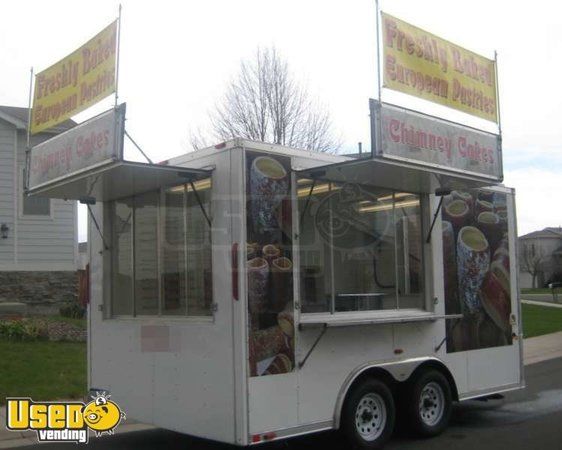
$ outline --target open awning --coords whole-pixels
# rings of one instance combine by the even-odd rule
[[[433,194],[437,188],[449,188],[453,190],[463,190],[484,187],[498,184],[498,182],[484,177],[478,177],[410,163],[385,159],[377,157],[369,157],[360,159],[351,159],[347,161],[296,171],[301,176],[313,179],[334,182],[363,184],[395,190],[416,193]]]
[[[197,169],[174,166],[152,164],[120,160],[116,160],[95,168],[51,181],[34,187],[28,191],[28,195],[69,200],[78,200],[89,203],[97,201],[109,201],[136,195],[166,187],[179,185],[209,177],[212,170]]]

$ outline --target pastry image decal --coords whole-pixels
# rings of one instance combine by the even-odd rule
[[[254,159],[251,165],[250,172],[250,204],[251,216],[254,227],[258,233],[263,233],[279,228],[279,223],[276,213],[279,206],[287,194],[289,185],[287,172],[281,163],[273,158],[266,156],[259,156]]]
[[[444,275],[445,309],[447,314],[463,313],[463,318],[449,323],[446,327],[448,352],[481,349],[512,344],[510,261],[507,215],[507,198],[505,194],[488,189],[475,189],[468,192],[460,192],[454,191],[444,203],[442,216],[443,270]],[[456,266],[456,279],[451,278],[451,269]],[[454,238],[454,251],[450,246]]]
[[[251,324],[251,328],[255,329],[259,328],[259,314],[263,312],[266,306],[266,299],[268,287],[269,275],[269,264],[264,258],[256,257],[247,262],[248,282],[248,306],[250,314]]]
[[[292,275],[293,277],[293,265],[290,259],[285,257],[280,257],[273,260],[271,264],[272,288],[270,307],[270,311],[275,312],[279,312],[284,310],[288,303],[292,300],[293,294]]]
[[[291,160],[287,157],[260,153],[246,152],[246,219],[247,229],[246,244],[248,360],[251,377],[285,374],[293,370],[295,358],[295,336],[293,320],[294,307],[293,296],[293,270],[292,253],[293,241],[292,224],[293,220],[290,177]]]
[[[463,200],[457,200],[452,201],[443,208],[443,216],[444,220],[450,222],[454,230],[456,235],[461,228],[469,223],[470,217],[470,208],[468,203]]]

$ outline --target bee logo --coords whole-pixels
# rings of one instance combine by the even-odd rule
[[[113,434],[115,429],[122,420],[126,419],[124,412],[120,410],[119,406],[109,399],[110,395],[98,394],[95,399],[85,405],[83,412],[84,421],[90,429],[96,433],[96,436],[100,436],[104,433]]]

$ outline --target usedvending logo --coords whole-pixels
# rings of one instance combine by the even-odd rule
[[[29,398],[7,398],[6,413],[6,426],[8,430],[17,431],[36,431],[38,440],[42,442],[64,442],[87,443],[89,439],[89,429],[99,436],[105,433],[111,435],[122,420],[126,419],[125,414],[115,402],[108,400],[110,396],[99,393],[90,403],[76,402],[35,402]]]

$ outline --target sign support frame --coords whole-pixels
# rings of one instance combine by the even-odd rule
[[[24,188],[24,193],[26,193],[28,189],[29,185],[29,166],[31,150],[31,132],[32,110],[33,85],[34,75],[34,69],[32,66],[30,69],[30,80],[29,84],[28,105],[28,115],[26,135],[26,153],[25,157],[26,163],[25,167],[26,167],[24,175],[25,179]]]
[[[496,101],[496,105],[498,120],[498,131],[501,139],[502,133],[501,117],[500,106],[499,88],[498,77],[498,53],[495,49],[494,52],[494,57],[495,75],[495,79]]]
[[[380,56],[381,50],[380,51],[381,38],[381,14],[380,4],[379,0],[375,0],[376,8],[376,18],[377,38],[376,40],[377,50],[377,99],[382,103],[382,83],[381,60]]]
[[[116,65],[115,84],[114,107],[118,107],[118,102],[119,80],[119,73],[120,55],[121,41],[120,43],[121,25],[121,18],[122,6],[123,5],[119,4],[118,11],[118,19],[117,43]]]
[[[381,58],[381,15],[380,2],[379,0],[375,0],[376,10],[376,25],[377,37],[376,41],[377,51],[377,95],[378,105],[382,104],[382,81]],[[371,159],[377,154],[377,148],[380,148],[380,137],[382,134],[382,130],[380,120],[380,114],[376,114],[374,105],[370,104],[370,114],[375,116],[376,124],[376,129],[371,128]]]
[[[503,175],[503,145],[502,128],[500,106],[499,86],[498,65],[498,54],[497,50],[494,50],[495,87],[496,93],[496,106],[497,114],[498,122],[497,120],[498,132],[498,148],[500,164],[500,170]]]

